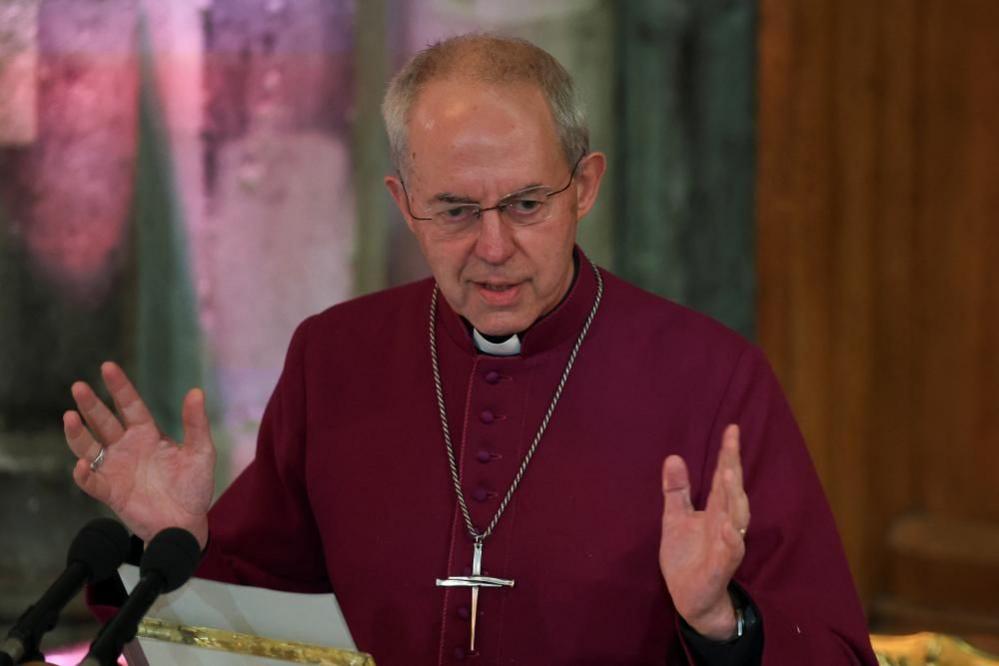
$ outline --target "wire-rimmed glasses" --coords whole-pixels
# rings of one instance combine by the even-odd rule
[[[484,207],[478,202],[457,196],[441,195],[439,202],[430,208],[427,216],[419,216],[413,213],[408,192],[401,176],[400,181],[406,201],[407,211],[412,219],[432,223],[440,234],[448,236],[459,235],[471,229],[481,218],[485,212],[496,210],[502,220],[515,227],[525,227],[544,222],[551,218],[554,207],[551,200],[555,196],[567,190],[572,185],[575,173],[586,152],[584,150],[571,169],[568,183],[563,187],[554,191],[542,185],[530,187],[503,197],[494,206]]]

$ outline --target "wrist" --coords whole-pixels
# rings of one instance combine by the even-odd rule
[[[204,552],[207,546],[209,537],[209,527],[207,519],[206,519],[193,525],[184,527],[196,538],[202,553]]]
[[[723,642],[732,640],[738,637],[739,618],[732,599],[730,595],[726,593],[715,606],[702,613],[689,617],[683,616],[684,621],[695,631],[702,636],[713,641]]]

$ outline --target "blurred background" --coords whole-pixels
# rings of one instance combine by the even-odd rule
[[[714,316],[763,346],[784,384],[830,498],[873,630],[895,632],[929,629],[961,634],[997,651],[999,632],[999,255],[999,2],[982,0],[203,0],[0,0],[0,628],[3,632],[60,571],[71,535],[100,509],[74,486],[60,422],[74,379],[96,380],[103,359],[122,362],[167,432],[178,435],[180,398],[190,386],[206,386],[220,450],[219,491],[252,457],[257,426],[294,326],[307,315],[354,296],[425,276],[428,271],[381,182],[390,167],[378,108],[388,78],[415,50],[451,34],[481,29],[528,38],[553,53],[573,74],[587,106],[595,149],[608,152],[611,167],[598,206],[581,227],[580,244],[595,261],[634,282]],[[80,605],[68,612],[50,644],[92,637],[95,627]]]

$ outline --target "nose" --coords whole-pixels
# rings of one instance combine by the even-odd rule
[[[479,231],[475,247],[475,254],[486,263],[497,265],[504,263],[512,256],[515,250],[515,243],[513,237],[513,230],[501,218],[499,211],[495,210],[490,210],[482,213],[479,223]]]

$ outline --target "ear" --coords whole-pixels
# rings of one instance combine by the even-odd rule
[[[406,193],[400,178],[396,176],[388,175],[384,177],[384,182],[389,192],[396,204],[410,231],[415,233],[414,222],[409,213],[406,197]]]
[[[596,201],[603,175],[606,170],[607,162],[605,154],[601,152],[592,152],[585,156],[577,168],[575,179],[575,187],[577,195],[578,218],[582,219],[592,208]]]

